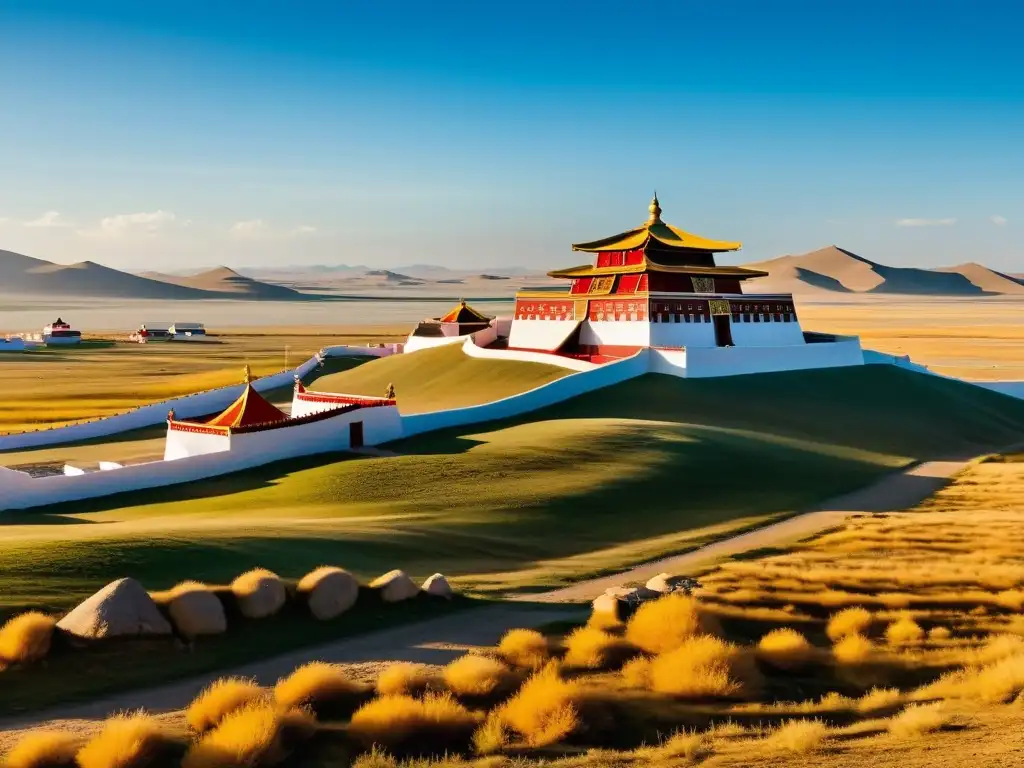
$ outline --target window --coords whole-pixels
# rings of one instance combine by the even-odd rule
[[[772,322],[773,318],[773,317],[770,313],[762,315],[765,322]]]
[[[746,322],[751,322],[751,315],[748,313],[744,313],[743,316],[743,321]]]
[[[763,318],[763,316],[759,314],[753,314],[753,322],[758,323],[756,322],[760,322]]]
[[[684,314],[683,317],[684,321],[688,323],[693,321],[693,315],[691,314]]]

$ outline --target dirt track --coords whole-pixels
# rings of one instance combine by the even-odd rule
[[[871,486],[832,500],[811,511],[770,526],[710,544],[692,552],[639,566],[618,575],[589,580],[566,588],[524,598],[469,613],[457,614],[373,633],[314,648],[303,649],[236,668],[153,689],[123,693],[97,701],[0,721],[0,750],[6,747],[22,730],[42,725],[91,731],[96,721],[121,710],[144,708],[155,713],[168,713],[170,719],[213,679],[230,673],[253,677],[268,685],[304,662],[315,659],[352,664],[355,677],[371,678],[382,664],[397,659],[437,665],[445,664],[469,647],[493,645],[509,628],[540,625],[561,618],[586,615],[586,602],[612,586],[641,581],[663,571],[682,573],[714,560],[747,551],[793,542],[838,524],[852,513],[891,511],[911,507],[939,489],[968,464],[964,460],[927,462],[886,477]]]

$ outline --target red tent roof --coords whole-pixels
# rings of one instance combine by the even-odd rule
[[[238,428],[278,422],[287,420],[288,416],[269,402],[253,389],[252,385],[247,383],[243,392],[236,401],[220,414],[206,423],[211,426]]]

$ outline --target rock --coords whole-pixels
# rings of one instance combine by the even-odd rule
[[[646,584],[647,589],[663,594],[674,591],[679,585],[685,583],[688,579],[683,576],[674,576],[667,573],[661,573],[656,576],[651,578]]]
[[[450,600],[454,595],[454,591],[445,577],[441,573],[436,573],[431,576],[422,584],[421,589],[425,593]]]
[[[402,571],[395,569],[379,577],[370,584],[370,588],[377,590],[385,602],[397,602],[406,600],[416,597],[420,590],[410,578]]]
[[[57,623],[57,627],[77,637],[89,639],[146,635],[169,635],[172,631],[171,625],[160,612],[156,604],[139,582],[131,578],[124,578],[109,584],[80,604]]]
[[[335,618],[350,609],[358,601],[359,585],[357,579],[344,569],[331,566],[323,566],[309,573],[300,580],[297,588],[299,594],[305,598],[311,612],[317,619],[324,620]]]
[[[167,603],[168,612],[175,627],[182,636],[189,638],[207,635],[216,635],[224,633],[227,629],[226,614],[222,603],[215,593],[202,584],[194,582],[186,582],[174,588]]]
[[[243,616],[254,619],[265,618],[276,614],[285,604],[287,595],[284,584],[276,574],[265,569],[257,568],[241,575],[232,582],[231,588]]]

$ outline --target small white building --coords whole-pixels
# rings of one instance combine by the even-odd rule
[[[445,315],[437,318],[429,318],[419,323],[409,336],[404,346],[405,353],[448,344],[464,342],[469,337],[474,337],[481,346],[485,346],[497,337],[494,318],[481,313],[469,305],[463,300]]]

